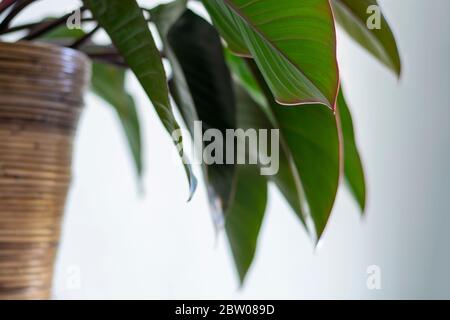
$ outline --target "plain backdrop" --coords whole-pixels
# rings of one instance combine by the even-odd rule
[[[193,200],[187,204],[188,185],[181,165],[174,160],[174,150],[151,105],[133,76],[129,75],[129,88],[135,97],[143,125],[145,175],[139,188],[125,138],[116,116],[109,106],[91,94],[87,97],[76,140],[73,168],[73,182],[66,209],[62,242],[57,260],[54,293],[55,299],[98,298],[177,299],[181,298],[240,299],[369,298],[450,298],[450,253],[448,249],[450,220],[450,61],[450,0],[384,0],[379,1],[396,35],[403,63],[403,73],[400,81],[339,30],[339,58],[342,81],[348,101],[353,113],[357,138],[367,175],[368,205],[365,218],[361,218],[357,207],[345,188],[341,188],[328,227],[319,247],[315,249],[298,220],[274,188],[270,189],[270,198],[260,237],[257,255],[245,285],[240,290],[225,235],[215,233],[208,209],[205,189],[201,183]],[[19,19],[38,18],[67,11],[78,2],[44,0],[34,5]],[[381,273],[381,290],[371,290],[366,286],[368,266],[378,266]],[[148,5],[160,2],[146,0],[140,3]]]

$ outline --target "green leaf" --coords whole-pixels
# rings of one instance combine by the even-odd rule
[[[133,99],[125,90],[125,70],[108,64],[98,63],[93,63],[92,80],[92,88],[95,93],[106,101],[115,109],[123,127],[132,153],[138,175],[141,176],[142,172],[142,151],[140,125],[138,116]]]
[[[275,98],[280,104],[293,105],[309,103],[319,103],[334,109],[338,88],[339,76],[336,58],[336,43],[334,21],[330,5],[327,0],[202,0],[216,25],[226,40],[241,36],[240,46],[244,45],[255,60]]]
[[[159,34],[163,42],[164,46],[164,50],[166,54],[172,53],[168,44],[167,36],[171,28],[180,18],[187,9],[187,0],[174,0],[174,1],[164,4],[159,5],[153,8],[150,12],[152,19],[156,26]]]
[[[268,102],[243,59],[227,55],[229,64],[233,72],[237,71],[238,79],[241,85],[236,85],[235,88],[238,104],[238,109],[239,127],[246,130],[250,128],[270,130],[279,129],[277,122],[268,105]],[[288,147],[281,132],[280,134],[279,159],[279,170],[277,174],[267,177],[276,184],[294,211],[305,225],[307,228],[306,221],[305,198],[299,176]],[[268,145],[271,145],[271,141],[268,141]]]
[[[349,35],[372,54],[380,61],[396,73],[399,77],[401,73],[401,62],[396,42],[394,36],[388,23],[382,14],[379,16],[380,20],[380,28],[370,30],[367,25],[368,20],[374,12],[367,9],[376,8],[370,6],[378,6],[378,10],[381,10],[376,0],[333,0],[332,3],[336,19]]]
[[[181,67],[183,75],[186,80],[187,88],[193,100],[196,114],[203,126],[202,131],[204,132],[209,129],[219,129],[225,138],[226,130],[236,128],[236,106],[230,73],[224,59],[223,50],[219,36],[215,30],[209,23],[188,9],[171,28],[167,36],[169,45]],[[213,164],[204,167],[211,204],[219,212],[223,214],[227,209],[234,176],[234,165]],[[192,122],[186,124],[192,133]],[[175,85],[179,83],[175,79]]]
[[[173,115],[169,99],[167,82],[165,73],[160,54],[157,48],[142,11],[135,0],[82,0],[86,7],[92,12],[93,16],[99,24],[108,34],[114,45],[121,54],[127,64],[136,76],[153,104],[164,126],[170,134],[178,131],[179,127]],[[185,164],[185,169],[188,175],[190,186],[190,194],[192,195],[196,186],[196,180],[189,165]],[[179,147],[182,141],[174,141]]]
[[[271,107],[280,129],[301,181],[311,215],[315,225],[315,229],[318,239],[322,235],[334,204],[339,182],[340,168],[339,139],[335,116],[330,110],[309,105],[296,108],[287,108],[272,102]]]
[[[267,181],[264,176],[260,175],[258,166],[254,165],[238,165],[236,169],[235,187],[230,207],[227,211],[226,218],[225,228],[240,280],[242,284],[252,263],[256,251],[258,238],[266,207],[267,197]]]
[[[366,200],[366,196],[364,172],[357,147],[356,143],[351,114],[346,102],[341,88],[338,98],[337,105],[337,112],[339,116],[343,141],[344,155],[344,169],[345,179],[352,193],[359,205],[362,212],[364,212]]]
[[[322,235],[333,206],[339,184],[340,168],[339,137],[336,119],[332,112],[326,108],[319,108],[313,105],[307,105],[299,107],[290,107],[282,106],[276,103],[268,88],[253,62],[248,60],[253,74],[257,76],[257,82],[266,100],[266,105],[250,108],[246,107],[252,115],[247,117],[253,119],[252,127],[278,128],[280,132],[280,168],[278,174],[270,178],[274,181],[295,212],[312,234],[313,232],[318,239]],[[240,69],[243,74],[246,68],[242,65],[232,67],[232,70]],[[228,64],[243,63],[242,59],[238,60],[228,60]],[[247,73],[252,73],[247,66]]]

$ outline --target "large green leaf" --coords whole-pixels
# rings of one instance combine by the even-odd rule
[[[390,27],[384,16],[380,14],[380,28],[369,29],[367,22],[371,15],[376,13],[367,9],[372,6],[377,6],[378,10],[380,9],[376,0],[333,0],[332,3],[336,19],[348,33],[352,37],[361,45],[371,53],[384,64],[399,76],[401,72],[401,62],[396,42]]]
[[[320,103],[334,109],[338,88],[339,76],[336,58],[336,43],[334,21],[332,11],[328,0],[202,0],[216,25],[226,40],[233,39],[231,49],[236,51],[237,45],[241,52],[244,45],[255,60],[275,98],[281,104],[292,105],[310,103]]]
[[[332,112],[324,108],[319,108],[310,105],[299,108],[288,108],[272,103],[271,107],[282,133],[299,175],[318,237],[322,235],[332,209],[338,188],[340,170],[339,138],[335,118]]]
[[[124,59],[127,64],[134,73],[152,102],[163,124],[169,133],[172,134],[180,129],[173,115],[169,99],[166,77],[159,51],[157,48],[142,11],[135,0],[83,0],[84,5],[92,12],[94,17],[101,27],[107,32],[113,43]],[[191,196],[195,190],[196,180],[189,165],[185,164],[185,168],[189,178],[191,190]],[[181,141],[174,141],[179,146]]]
[[[341,88],[338,96],[337,105],[337,110],[340,120],[340,125],[342,132],[342,139],[344,155],[344,171],[345,179],[350,188],[362,211],[365,209],[365,181],[363,168],[356,143],[351,114],[346,102]],[[258,85],[249,70],[247,66],[241,58],[227,54],[227,60],[233,72],[255,101],[263,108],[267,103]],[[295,211],[300,215],[301,212],[295,191],[296,189],[292,179],[294,173],[284,169],[286,166],[286,158],[281,152],[280,170],[279,174],[273,178]],[[262,125],[261,118],[261,114],[254,106],[251,110],[254,119],[259,119],[259,125],[268,127],[269,118]]]
[[[94,92],[106,101],[115,109],[123,127],[134,159],[137,171],[139,176],[142,174],[142,153],[141,136],[139,119],[133,99],[125,90],[125,70],[112,65],[101,63],[93,63],[92,88]]]
[[[202,121],[201,135],[209,129],[218,129],[225,137],[225,131],[236,127],[236,108],[230,73],[224,59],[220,38],[214,28],[207,22],[189,10],[182,11],[186,1],[178,1],[155,8],[152,12],[152,16],[164,42],[166,54],[172,66],[173,76],[171,91],[182,116],[192,136],[195,136],[194,121]],[[234,174],[234,165],[219,164],[203,165],[204,174],[207,185],[211,206],[218,218],[222,218],[227,209],[231,193]],[[215,142],[214,140],[209,143],[204,143],[204,148]],[[175,20],[176,16],[180,17]]]
[[[242,284],[253,261],[257,248],[259,233],[264,216],[266,208],[268,194],[267,185],[267,176],[261,175],[261,169],[256,165],[244,164],[246,165],[236,165],[236,170],[233,185],[232,196],[230,200],[230,205],[226,213],[226,219],[225,228],[238,273]],[[238,127],[243,130],[254,129],[271,129],[268,120],[261,111],[258,106],[238,82],[234,85],[237,102],[237,119]],[[270,146],[270,139],[268,143]]]
[[[337,102],[337,112],[339,116],[343,141],[344,157],[344,172],[346,181],[350,189],[358,203],[363,213],[364,212],[366,196],[364,172],[355,140],[352,118],[341,87]]]
[[[266,100],[266,105],[251,108],[254,127],[276,128],[280,129],[280,169],[277,175],[271,177],[296,213],[308,228],[313,224],[316,236],[320,237],[329,218],[337,192],[339,182],[340,170],[339,137],[336,119],[333,113],[327,108],[308,105],[297,107],[290,107],[282,106],[276,103],[268,88],[253,62],[247,60],[258,80],[249,82],[247,74],[242,82],[252,93],[255,85],[259,85]],[[250,72],[250,68],[245,68],[242,59],[232,59],[228,61],[233,70],[240,70],[237,76]]]

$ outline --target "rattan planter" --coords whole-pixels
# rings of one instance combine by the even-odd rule
[[[60,235],[60,226],[71,176],[72,141],[83,103],[83,94],[87,86],[90,74],[90,64],[86,56],[74,50],[36,43],[20,42],[22,43],[0,43],[0,299],[48,299],[50,295],[54,261]]]

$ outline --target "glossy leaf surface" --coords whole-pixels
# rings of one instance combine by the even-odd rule
[[[231,49],[235,51],[237,46],[241,49],[245,45],[249,53],[255,60],[275,98],[281,104],[292,105],[310,103],[318,103],[334,108],[338,88],[339,76],[336,59],[336,45],[334,21],[330,5],[328,0],[229,0],[203,0],[203,2],[226,40],[233,39]],[[247,52],[237,52],[243,55]]]
[[[210,24],[189,10],[183,11],[170,28],[166,27],[172,20],[163,14],[173,14],[175,2],[169,5],[157,7],[153,12],[156,24],[166,44],[165,48],[173,70],[173,78],[171,84],[172,94],[176,101],[185,122],[192,136],[201,135],[208,129],[218,129],[225,137],[225,130],[236,128],[235,102],[230,73],[224,59],[222,46],[218,34]],[[203,165],[206,182],[211,205],[218,219],[223,216],[228,206],[234,173],[234,165],[218,164]],[[195,132],[194,121],[202,121],[201,132]],[[203,144],[205,148],[216,141],[211,141]],[[178,5],[183,9],[183,2],[179,1]],[[167,29],[167,35],[162,33]]]

